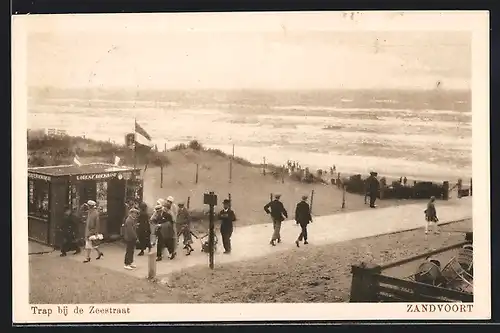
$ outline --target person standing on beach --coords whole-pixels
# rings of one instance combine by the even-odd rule
[[[191,245],[193,243],[192,238],[190,225],[191,223],[191,218],[188,210],[183,203],[178,203],[179,210],[177,218],[177,222],[179,226],[179,230],[177,236],[178,238],[182,233],[183,239],[183,243],[184,247],[182,248],[186,250],[186,255],[190,255],[194,250]]]
[[[103,258],[103,254],[98,248],[98,246],[93,244],[91,237],[95,239],[99,234],[100,228],[100,224],[99,213],[96,208],[96,202],[92,200],[87,201],[88,210],[88,214],[86,223],[85,234],[85,253],[86,257],[84,263],[90,262],[90,256],[92,249],[95,249],[98,254],[95,260],[99,260],[102,256]]]
[[[224,249],[225,249],[224,254],[230,254],[232,249],[231,244],[231,238],[233,231],[234,227],[233,226],[233,222],[237,220],[234,211],[230,207],[230,199],[223,199],[223,209],[219,213],[217,219],[221,221],[220,230],[221,235]]]
[[[379,192],[380,186],[379,180],[375,177],[377,177],[377,173],[375,172],[370,172],[370,175],[367,180],[368,192],[370,200],[370,207],[372,208],[376,208],[375,202],[377,198]]]
[[[140,213],[136,208],[131,208],[123,226],[123,237],[126,244],[126,249],[124,261],[124,269],[131,270],[137,267],[133,262],[134,252],[136,244],[138,237],[136,230],[139,221],[138,220]]]
[[[281,194],[276,194],[274,199],[264,206],[264,211],[268,214],[270,214],[272,219],[273,225],[273,232],[272,237],[270,241],[270,245],[275,246],[275,242],[281,243],[281,238],[280,234],[281,226],[282,222],[289,216],[283,204],[280,200]]]
[[[143,256],[146,249],[150,252],[152,247],[151,242],[151,231],[147,209],[148,209],[147,204],[142,201],[139,205],[138,225],[137,229],[138,247],[139,251],[138,256]]]
[[[429,230],[429,226],[432,225],[435,234],[439,234],[439,228],[437,224],[439,220],[437,216],[437,212],[435,206],[435,198],[436,197],[432,196],[431,197],[424,212],[425,214],[426,225],[425,226],[425,234],[428,234]]]
[[[298,238],[295,242],[296,246],[300,247],[299,243],[303,240],[305,245],[308,244],[307,237],[308,239],[307,225],[312,222],[312,218],[309,204],[307,203],[308,195],[303,195],[301,201],[297,204],[295,212],[295,218],[296,222],[300,225],[301,229],[301,233],[300,233]]]
[[[61,252],[60,256],[62,257],[66,256],[68,251],[74,250],[75,255],[81,252],[80,246],[78,244],[78,222],[77,218],[71,208],[66,208],[65,215],[63,219],[63,223],[61,227],[61,231],[63,240],[63,243],[61,247]]]

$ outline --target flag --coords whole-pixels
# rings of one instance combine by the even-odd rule
[[[121,159],[119,158],[121,157],[115,156],[114,163],[114,165],[118,166]]]
[[[75,154],[73,161],[73,163],[79,166],[81,166],[82,163],[80,161],[78,155]]]
[[[151,137],[144,128],[142,128],[135,120],[135,143],[138,144],[152,148],[151,147],[153,146],[151,141],[152,139]]]

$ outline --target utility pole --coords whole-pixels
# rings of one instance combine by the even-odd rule
[[[209,205],[209,265],[210,269],[214,269],[214,255],[215,249],[214,242],[215,238],[214,223],[214,208],[217,204],[217,195],[212,191],[207,194],[204,194],[204,204]]]

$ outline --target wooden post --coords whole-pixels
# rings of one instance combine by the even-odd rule
[[[196,185],[198,182],[199,166],[199,165],[200,164],[196,164],[196,168],[195,181]]]
[[[344,209],[345,207],[345,193],[346,191],[345,186],[346,185],[342,184],[342,204],[341,208]]]
[[[187,201],[187,203],[186,206],[188,210],[190,207],[190,196],[188,196]]]
[[[152,251],[148,253],[148,279],[152,280],[153,279],[156,277],[156,263],[157,265],[156,258],[156,251]]]
[[[214,269],[214,253],[215,248],[214,243],[215,239],[214,222],[214,205],[210,203],[209,208],[209,265],[210,269]],[[214,192],[210,192],[210,195],[214,195]]]
[[[263,157],[263,174],[265,177],[266,173],[266,159],[267,158]]]
[[[160,166],[160,173],[161,171],[160,178],[160,188],[163,188],[163,163],[161,163]]]
[[[314,188],[311,192],[310,205],[310,212],[312,216],[313,201],[314,197]]]
[[[380,274],[381,272],[381,267],[377,265],[361,263],[360,265],[351,265],[352,279],[350,297],[350,302],[354,303],[357,302],[364,302],[368,303],[373,302],[377,302],[377,283],[375,275]]]

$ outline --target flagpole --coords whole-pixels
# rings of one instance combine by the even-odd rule
[[[133,149],[134,149],[133,155],[134,163],[134,171],[136,168],[136,163],[137,165],[136,158],[136,148],[137,144],[136,137],[137,133],[136,132],[136,118],[134,118],[134,145]]]

